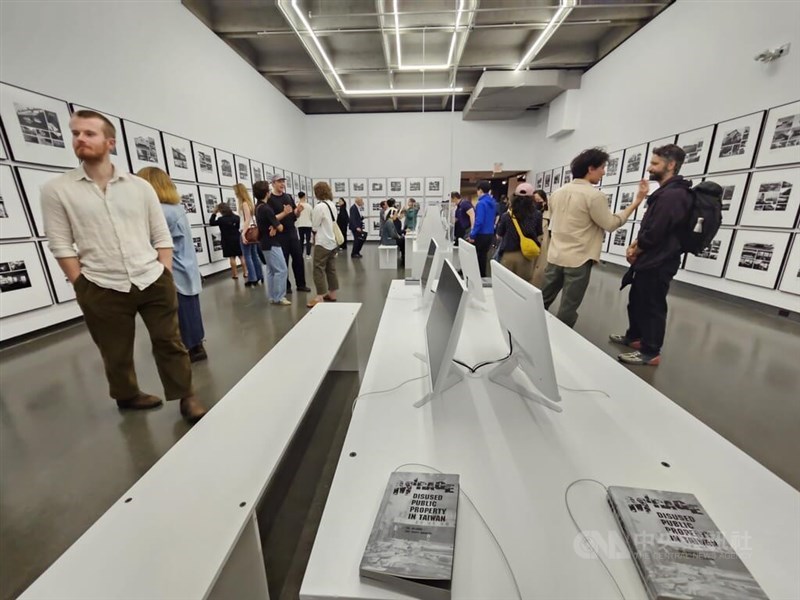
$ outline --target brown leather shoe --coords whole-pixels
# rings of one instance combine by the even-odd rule
[[[119,408],[125,410],[145,410],[155,408],[161,406],[163,403],[162,399],[152,395],[141,392],[139,392],[137,396],[133,398],[124,400],[115,400]]]
[[[207,410],[196,395],[192,395],[180,400],[180,413],[189,424],[196,424],[207,412]]]

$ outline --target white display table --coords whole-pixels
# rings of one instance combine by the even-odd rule
[[[559,385],[570,388],[603,390],[608,394],[562,390],[563,412],[558,414],[474,375],[419,410],[412,405],[429,391],[427,379],[412,381],[391,392],[365,396],[358,400],[301,590],[301,598],[404,598],[389,588],[359,579],[359,565],[389,474],[404,464],[406,470],[427,470],[418,463],[461,475],[462,491],[471,498],[504,551],[520,589],[519,596],[501,552],[469,502],[460,502],[452,598],[498,599],[505,598],[620,598],[613,581],[584,545],[567,512],[564,493],[572,481],[589,477],[608,484],[694,493],[735,548],[771,599],[800,598],[800,493],[559,321],[547,318]],[[395,281],[391,286],[360,393],[385,390],[426,372],[427,367],[412,354],[424,351],[425,311],[415,311],[419,290]],[[508,352],[496,319],[491,291],[487,289],[487,311],[470,307],[456,357],[469,364],[503,357]],[[600,484],[577,483],[569,493],[570,507],[580,527],[599,543],[623,545]],[[627,600],[647,598],[632,561],[617,550],[616,557],[606,561]]]

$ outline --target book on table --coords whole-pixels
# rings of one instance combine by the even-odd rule
[[[435,474],[416,472],[393,472],[390,476],[360,566],[360,576],[381,581],[400,592],[416,596],[425,600],[450,599],[459,492],[459,476],[454,474]]]
[[[607,499],[627,544],[650,600],[759,600],[768,598],[726,538],[693,494],[612,486],[608,490]]]

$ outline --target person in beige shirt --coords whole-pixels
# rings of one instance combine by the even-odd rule
[[[573,180],[552,194],[549,201],[550,215],[550,239],[542,292],[545,309],[549,307],[561,291],[562,295],[557,317],[568,326],[573,327],[578,317],[578,310],[588,286],[593,265],[599,261],[604,232],[613,231],[624,225],[647,195],[649,188],[646,180],[641,180],[634,203],[615,214],[609,209],[606,196],[593,186],[597,185],[605,173],[605,168],[609,155],[603,149],[593,148],[583,151],[570,164]]]
[[[195,424],[207,411],[194,393],[189,355],[181,340],[178,323],[178,298],[171,271],[173,244],[156,192],[147,182],[131,174],[118,172],[108,157],[116,144],[116,132],[112,122],[95,111],[80,110],[70,120],[74,152],[83,164],[44,184],[41,191],[42,209],[49,248],[74,289],[88,329],[102,356],[111,396],[121,409],[137,410],[154,408],[163,404],[160,398],[140,391],[134,367],[133,354],[136,314],[140,314],[148,329],[159,374],[168,400],[180,399],[180,412],[187,421]]]

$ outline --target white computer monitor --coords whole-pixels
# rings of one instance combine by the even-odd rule
[[[432,207],[428,207],[418,229],[416,244],[417,250],[412,257],[411,265],[413,278],[419,278],[425,261],[425,251],[429,246],[431,240],[436,240],[439,246],[444,246],[447,241],[447,229],[440,218],[439,211]]]
[[[561,400],[554,367],[541,291],[495,261],[492,265],[492,288],[501,329],[510,339],[512,349],[511,356],[489,372],[489,380],[558,412],[562,410],[559,404]]]
[[[472,298],[481,303],[485,302],[485,295],[476,250],[474,246],[465,240],[460,240],[458,247],[458,253],[461,270]]]
[[[431,390],[424,398],[413,405],[419,407],[438,397],[445,391],[463,379],[463,375],[453,363],[453,359],[460,336],[468,301],[468,294],[465,283],[460,278],[449,260],[445,260],[431,308],[426,321],[425,334],[426,354],[416,356],[424,361],[428,367]]]
[[[424,291],[427,285],[433,265],[434,258],[438,249],[438,243],[432,238],[429,243],[428,249],[423,266],[422,272],[420,278],[421,289]]]

